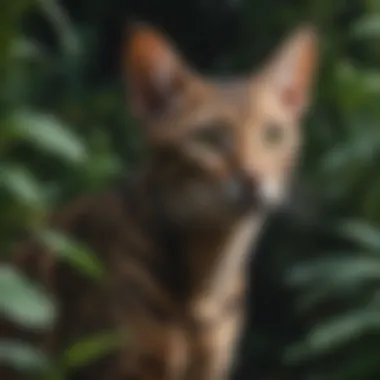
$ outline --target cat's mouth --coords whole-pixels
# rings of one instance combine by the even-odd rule
[[[239,215],[255,212],[260,210],[265,207],[266,201],[263,193],[260,189],[259,185],[252,177],[246,176],[241,176],[238,180],[234,179],[229,181],[225,186],[224,191],[229,202],[235,210]]]
[[[286,196],[286,191],[284,187],[279,183],[271,181],[265,181],[260,188],[260,197],[265,208],[271,210],[275,209],[279,207],[284,203]]]
[[[278,206],[282,204],[284,197],[284,192],[282,188],[279,184],[269,182],[265,183],[256,182],[249,179],[242,182],[238,205],[240,212],[245,213],[270,211],[277,208]]]

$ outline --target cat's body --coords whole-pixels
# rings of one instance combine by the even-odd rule
[[[89,280],[66,264],[54,262],[53,256],[40,247],[34,249],[30,242],[22,245],[15,256],[19,265],[41,280],[56,294],[60,307],[60,320],[44,343],[55,353],[79,339],[102,330],[117,329],[125,333],[124,345],[106,358],[73,374],[73,379],[110,380],[223,380],[227,378],[234,356],[236,344],[243,326],[247,260],[268,211],[280,203],[286,191],[298,153],[299,139],[298,122],[307,97],[310,79],[314,70],[315,38],[309,30],[301,30],[285,46],[261,74],[241,81],[218,84],[199,77],[189,70],[161,35],[143,25],[134,33],[128,52],[133,107],[143,124],[149,155],[135,177],[111,191],[81,199],[52,218],[52,225],[89,246],[100,258],[106,269],[105,277],[100,281]]]

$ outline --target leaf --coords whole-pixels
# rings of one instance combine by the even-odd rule
[[[371,310],[361,309],[363,310],[351,311],[350,313],[332,318],[329,322],[324,322],[312,329],[308,336],[308,343],[312,349],[320,351],[323,350],[327,350],[335,346],[344,344],[356,338],[367,331],[380,330],[380,311],[376,310]]]
[[[366,280],[380,279],[380,259],[371,257],[360,257],[351,257],[331,258],[320,261],[315,260],[306,264],[296,266],[292,269],[287,278],[289,284],[294,285],[305,285],[314,283],[319,286],[322,281],[324,286],[327,284],[344,286],[350,285],[354,282]]]
[[[79,163],[84,161],[87,157],[85,148],[78,136],[74,135],[67,126],[63,125],[58,119],[53,116],[29,111],[19,111],[13,116],[12,120],[14,127],[14,133],[21,138],[32,143],[37,147],[49,153],[53,154],[73,163]]]
[[[13,59],[28,59],[39,60],[43,58],[43,54],[42,47],[40,46],[34,41],[23,36],[23,37],[14,38],[11,47],[10,54]]]
[[[47,247],[58,254],[60,258],[66,261],[84,273],[93,278],[98,280],[102,278],[104,274],[104,269],[102,264],[93,253],[81,244],[72,241],[57,231],[46,230],[38,233],[38,236]]]
[[[327,322],[323,322],[313,327],[305,339],[305,341],[289,347],[285,354],[285,360],[289,362],[295,362],[320,355],[331,355],[332,351],[360,338],[365,333],[371,333],[375,330],[380,330],[380,312],[377,310],[366,310],[360,309],[348,312],[347,314],[337,316],[332,318]]]
[[[368,189],[367,193],[363,200],[363,208],[362,206],[363,213],[363,217],[369,221],[374,220],[378,220],[380,213],[380,177],[374,178],[371,184]]]
[[[369,223],[358,220],[342,220],[338,225],[335,230],[340,235],[345,238],[358,244],[367,249],[372,250],[378,252],[380,251],[380,228],[377,228]]]
[[[26,343],[18,341],[4,340],[0,340],[0,362],[2,363],[6,362],[16,369],[23,371],[31,371],[42,370],[48,367],[48,360],[46,356],[38,349]]]
[[[352,30],[352,33],[354,37],[362,39],[363,38],[380,38],[380,16],[377,14],[372,14],[361,19],[355,24]]]
[[[364,373],[367,378],[376,378],[379,373],[380,369],[379,355],[377,350],[373,350],[372,347],[366,348],[368,349],[355,350],[355,353],[348,358],[347,359],[344,366],[338,368],[328,379],[335,380],[354,380],[361,379]]]
[[[62,365],[67,368],[75,368],[86,365],[93,361],[98,359],[103,356],[106,355],[119,347],[125,343],[124,334],[108,333],[99,333],[82,340],[76,343],[67,349],[63,355],[62,360]]]
[[[39,208],[44,202],[42,187],[37,181],[29,170],[25,167],[9,164],[0,166],[0,187],[7,189],[14,198],[22,204]]]
[[[358,137],[344,144],[331,149],[325,156],[321,162],[321,170],[330,173],[336,173],[347,167],[354,165],[358,166],[365,166],[372,163],[373,158],[375,157],[379,149],[380,138],[370,133],[362,134],[362,136]]]
[[[89,188],[97,189],[107,183],[118,174],[122,172],[126,172],[125,164],[123,168],[121,163],[114,157],[110,154],[96,154],[91,156],[89,163],[86,167],[80,167],[76,174],[79,178],[78,179],[78,183],[82,183],[84,188],[88,190]]]
[[[25,327],[35,329],[45,329],[50,327],[55,321],[56,313],[55,306],[52,299],[47,295],[32,282],[22,275],[16,269],[3,264],[0,268],[0,309],[1,313],[8,316],[14,322]]]

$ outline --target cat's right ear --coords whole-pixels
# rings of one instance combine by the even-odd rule
[[[264,72],[264,77],[266,82],[273,90],[282,104],[296,120],[303,116],[308,107],[318,66],[319,46],[319,40],[316,30],[310,25],[302,25],[288,37],[275,53],[271,60],[266,66]]]
[[[185,89],[188,76],[188,70],[182,59],[176,51],[171,42],[166,38],[157,30],[146,24],[138,23],[129,28],[127,46],[124,56],[124,64],[126,68],[127,78],[130,94],[130,100],[133,114],[138,117],[144,119],[149,119],[157,117],[161,117],[172,111],[178,104]]]

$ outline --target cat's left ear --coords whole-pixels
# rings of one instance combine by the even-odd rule
[[[275,53],[269,63],[264,67],[263,74],[264,79],[271,88],[276,97],[277,95],[281,103],[291,114],[296,119],[302,117],[308,106],[310,101],[311,93],[318,65],[319,47],[317,34],[314,28],[310,26],[302,26],[295,31],[283,44]]]
[[[190,70],[177,50],[172,42],[160,31],[146,24],[140,23],[135,23],[130,27],[128,43],[124,52],[124,61],[126,74],[129,84],[130,99],[133,113],[137,116],[145,120],[151,120],[175,110],[183,96],[191,79]]]

